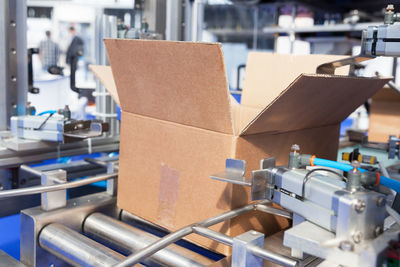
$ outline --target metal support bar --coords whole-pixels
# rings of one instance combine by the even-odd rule
[[[116,265],[116,267],[131,266],[135,264],[140,262],[146,258],[152,255],[158,251],[179,240],[186,236],[195,232],[196,227],[208,227],[233,218],[248,212],[256,209],[256,204],[251,204],[240,208],[230,211],[224,213],[197,223],[187,226],[165,236],[158,241],[133,254],[128,257],[123,261]],[[267,260],[286,266],[297,266],[298,262],[284,256],[276,254],[272,252],[262,249],[258,251],[255,245],[252,249],[254,254]],[[270,203],[269,201],[265,201],[258,204]]]
[[[109,246],[113,249],[124,254],[129,254],[139,250],[160,239],[159,238],[149,233],[112,218],[99,213],[95,213],[88,216],[84,222],[83,227],[83,232],[91,238]],[[159,251],[143,261],[144,264],[163,266],[206,266],[212,264],[213,261],[187,249],[171,243],[171,245]]]
[[[233,244],[233,238],[224,234],[220,233],[205,227],[198,226],[194,226],[193,228],[194,232],[195,233],[221,243],[227,245],[232,246]]]
[[[89,184],[105,180],[112,179],[117,179],[118,175],[117,173],[109,174],[99,175],[84,179],[66,183],[62,184],[58,184],[46,186],[36,186],[25,188],[9,190],[1,191],[0,194],[0,199],[18,196],[36,194],[61,190],[62,189],[68,189],[78,187]]]
[[[50,192],[46,192],[41,194],[41,206],[42,210],[47,211],[53,210],[58,208],[65,207],[67,202],[67,196],[66,189],[61,189],[61,190]],[[59,169],[57,170],[45,172],[41,174],[41,182],[42,186],[48,186],[60,184],[63,184],[67,182],[67,171]]]
[[[292,214],[289,212],[288,211],[276,208],[270,206],[262,205],[257,204],[256,206],[256,210],[272,214],[289,219],[292,219]]]
[[[113,266],[124,258],[123,256],[100,244],[60,224],[53,223],[44,227],[40,233],[39,238],[39,243],[42,248],[73,266]]]
[[[42,172],[38,170],[36,170],[36,169],[26,165],[21,165],[20,168],[20,170],[22,170],[32,174],[36,176],[40,177],[42,176]]]
[[[265,260],[286,266],[297,266],[297,262],[291,259],[285,257],[263,248],[263,243],[260,245],[254,245],[250,243],[246,245],[246,251],[252,254]],[[240,238],[240,236],[234,238],[212,230],[205,227],[197,226],[192,226],[194,233],[198,234],[229,246],[234,246],[236,238]],[[248,232],[241,235],[247,234],[252,235],[254,231],[250,231]],[[262,234],[262,240],[264,240],[264,236]],[[245,266],[255,266],[250,264]]]

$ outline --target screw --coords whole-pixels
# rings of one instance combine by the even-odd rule
[[[0,183],[0,191],[4,189],[3,185]]]
[[[253,235],[258,235],[258,232],[253,230],[252,230],[249,232]]]
[[[11,76],[11,80],[12,82],[16,82],[17,80],[18,79],[14,76]]]
[[[386,199],[382,196],[381,196],[377,198],[377,203],[375,204],[379,207],[381,207],[385,205],[386,203]]]
[[[10,26],[12,27],[16,27],[16,22],[12,20],[11,22],[10,20]]]
[[[12,48],[11,50],[11,54],[15,55],[17,53],[15,48]]]
[[[386,11],[391,12],[395,11],[394,10],[394,5],[392,4],[388,4],[386,8]]]
[[[300,146],[297,144],[293,144],[291,147],[291,153],[294,154],[298,154],[298,153],[300,150]]]
[[[346,240],[341,242],[340,243],[339,247],[341,250],[348,251],[352,251],[354,247],[352,242],[350,241]]]
[[[357,203],[354,204],[354,206],[355,210],[359,213],[363,212],[365,210],[366,204],[364,201],[358,200],[357,199]]]
[[[374,231],[375,232],[375,236],[377,237],[383,232],[383,228],[381,226],[377,226]]]
[[[359,231],[358,231],[354,233],[352,237],[353,237],[353,241],[356,243],[360,243],[362,239],[362,233]]]

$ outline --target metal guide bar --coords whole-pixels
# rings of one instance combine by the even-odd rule
[[[114,173],[110,174],[99,175],[95,176],[84,179],[66,183],[47,186],[35,186],[26,188],[16,189],[10,190],[0,191],[0,199],[18,196],[37,194],[42,193],[56,191],[64,189],[68,189],[78,187],[89,184],[101,181],[112,179],[117,179],[119,173]]]
[[[251,211],[258,210],[286,217],[289,215],[281,212],[277,212],[273,209],[259,207],[271,202],[265,201],[259,203],[246,205],[247,206],[230,211],[224,213],[197,223],[192,224],[182,228],[165,236],[158,241],[153,243],[137,252],[130,255],[126,259],[115,265],[116,267],[131,266],[140,262],[162,249],[192,233],[198,234],[224,244],[232,246],[234,239],[221,233],[210,230],[209,227]],[[263,259],[269,261],[285,266],[297,266],[299,265],[298,261],[292,259],[253,245],[248,248],[254,255]]]

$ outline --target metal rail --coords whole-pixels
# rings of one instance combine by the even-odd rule
[[[274,263],[280,264],[286,266],[293,266],[292,264],[296,262],[288,258],[287,260],[283,259],[283,256],[277,254],[255,245],[247,244],[247,250],[256,256]],[[234,238],[221,233],[215,231],[205,227],[197,226],[193,226],[194,233],[195,233],[211,239],[218,242],[231,246],[233,246]]]
[[[131,266],[140,262],[162,249],[188,235],[194,233],[200,234],[219,242],[229,245],[234,244],[230,237],[217,232],[215,232],[206,228],[211,226],[233,218],[253,210],[260,209],[260,205],[271,203],[268,201],[264,201],[257,204],[252,204],[230,211],[224,213],[197,223],[187,226],[165,236],[158,241],[127,257],[127,258],[114,266],[119,267]],[[263,248],[256,247],[251,249],[254,254],[266,260],[285,266],[298,266],[298,261],[286,257],[267,250]],[[260,210],[270,213],[274,213],[273,210],[268,209]],[[280,211],[277,215],[282,215]]]
[[[31,167],[27,165],[21,165],[20,168],[20,170],[22,170],[32,174],[36,176],[41,177],[42,173],[41,171],[37,170],[36,169]]]
[[[288,219],[292,219],[292,214],[289,212],[285,210],[272,207],[264,205],[256,205],[255,209],[259,211],[265,212],[267,213],[271,213]]]
[[[42,193],[61,190],[64,189],[68,189],[78,187],[89,184],[105,180],[114,179],[118,177],[118,173],[99,175],[71,182],[47,186],[37,186],[25,188],[8,190],[0,191],[0,199],[18,196],[37,194]]]

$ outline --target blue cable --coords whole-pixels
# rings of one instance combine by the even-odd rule
[[[327,167],[329,167],[341,170],[347,172],[351,171],[353,168],[351,165],[334,161],[318,158],[314,158],[313,160],[313,164],[316,165]],[[380,178],[379,184],[386,186],[394,190],[398,193],[400,193],[400,182],[396,180],[386,177],[381,175]],[[359,169],[360,172],[366,172],[367,170],[360,168]]]
[[[48,111],[44,111],[38,114],[38,116],[41,116],[47,114],[52,114],[57,113],[57,110],[46,110]]]

